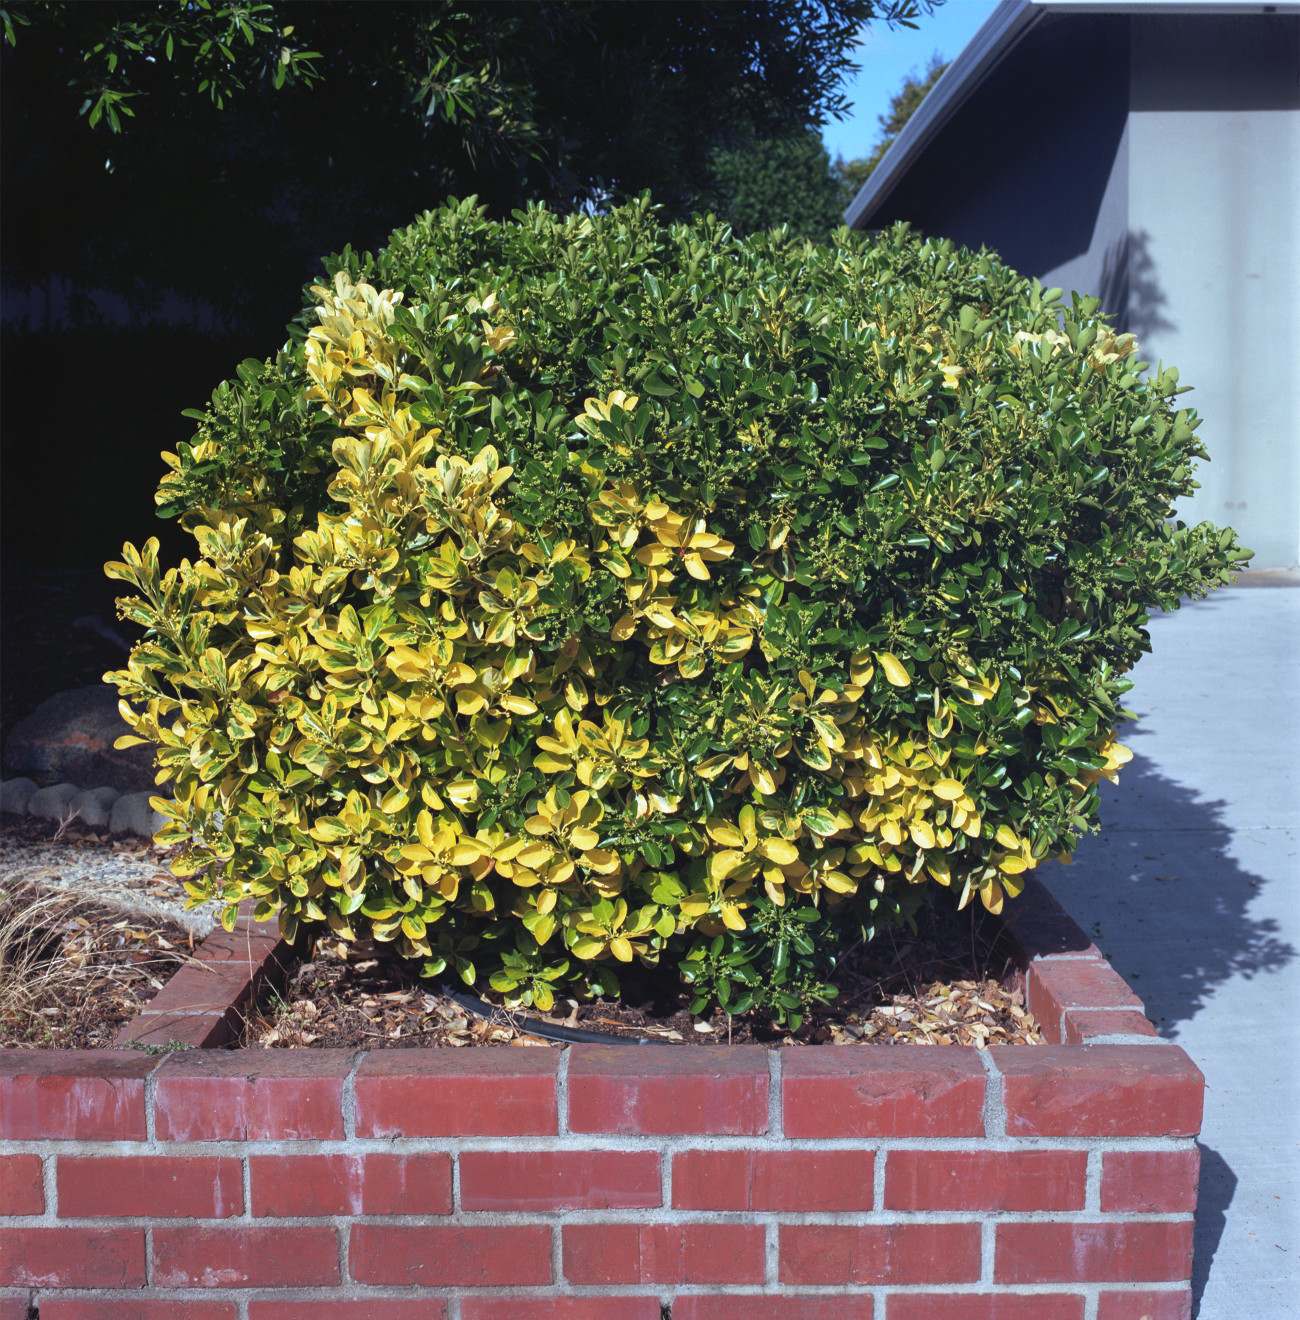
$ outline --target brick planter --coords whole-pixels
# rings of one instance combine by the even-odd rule
[[[6,1052],[0,1070],[0,1320],[106,1320],[719,1320],[1185,1320],[1190,1313],[1191,1244],[1203,1078],[1180,1048],[1156,1041],[1139,1002],[1041,888],[1033,888],[1010,923],[1023,952],[1028,1002],[1060,1044],[979,1051],[960,1047],[605,1047],[377,1051]],[[228,1013],[188,1000],[185,985],[132,1030],[142,1040],[175,1027],[221,1039]],[[267,974],[246,942],[242,972],[244,986]]]

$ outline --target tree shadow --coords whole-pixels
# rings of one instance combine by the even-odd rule
[[[1176,326],[1164,314],[1168,299],[1157,278],[1156,264],[1151,252],[1151,236],[1147,230],[1130,230],[1109,245],[1104,253],[1098,293],[1105,311],[1114,315],[1120,330],[1135,334],[1140,341],[1156,332],[1177,330]]]
[[[1201,799],[1195,792],[1159,773],[1149,758],[1139,754],[1145,730],[1131,725],[1118,729],[1121,741],[1135,748],[1134,760],[1123,768],[1119,787],[1102,782],[1101,832],[1080,842],[1069,868],[1050,862],[1037,872],[1070,915],[1086,930],[1137,994],[1161,1037],[1178,1041],[1181,1027],[1203,1010],[1216,989],[1229,981],[1277,971],[1297,958],[1297,949],[1281,936],[1277,921],[1252,915],[1250,907],[1268,881],[1238,861],[1241,834],[1224,823],[1226,803]],[[1201,1144],[1201,1180],[1195,1222],[1192,1313],[1197,1316],[1239,1179],[1222,1154]]]
[[[1161,775],[1136,749],[1133,761],[1123,768],[1121,787],[1102,783],[1101,832],[1080,842],[1069,867],[1049,862],[1038,873],[1073,918],[1090,934],[1143,1001],[1161,1036],[1177,1040],[1179,1027],[1203,1009],[1211,992],[1227,980],[1277,970],[1297,957],[1295,946],[1280,937],[1276,920],[1251,916],[1249,907],[1267,880],[1246,870],[1232,854],[1233,831],[1222,822],[1223,801],[1201,801],[1194,792]],[[1119,729],[1120,740],[1140,747],[1142,730],[1128,725]]]
[[[1211,1265],[1226,1226],[1227,1212],[1238,1184],[1237,1176],[1218,1152],[1198,1142],[1200,1157],[1199,1191],[1195,1216],[1193,1271],[1192,1275],[1193,1317],[1200,1316],[1201,1301],[1209,1276]]]

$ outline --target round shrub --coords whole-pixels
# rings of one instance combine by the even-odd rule
[[[148,631],[115,681],[175,800],[157,799],[192,899],[255,900],[257,917],[395,942],[403,955],[547,1008],[559,987],[616,993],[618,964],[674,960],[705,1001],[796,1016],[843,944],[913,912],[933,883],[997,912],[1044,856],[1065,853],[1097,815],[1097,782],[1129,758],[1112,733],[1130,668],[1147,647],[1147,614],[1225,581],[1240,552],[1232,532],[1169,521],[1202,451],[1172,368],[1150,375],[1087,298],[1070,305],[982,253],[894,229],[872,240],[843,231],[825,248],[776,233],[739,242],[713,218],[665,227],[645,198],[601,216],[557,217],[538,207],[497,224],[467,201],[426,214],[375,255],[340,254],[276,360],[242,365],[168,464],[157,501],[196,535],[199,558],[163,571],[154,541],[107,568],[139,593],[121,608]]]

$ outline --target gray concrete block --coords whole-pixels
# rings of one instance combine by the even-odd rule
[[[0,783],[0,812],[12,814],[27,814],[30,799],[38,787],[34,781],[25,777],[15,777]]]
[[[56,821],[67,819],[70,815],[69,803],[80,791],[76,785],[71,783],[61,783],[54,786],[37,790],[31,797],[28,804],[29,814],[38,818]]]
[[[69,808],[75,813],[82,824],[94,828],[105,827],[108,823],[110,809],[121,794],[117,789],[107,786],[81,791],[69,802]]]
[[[157,794],[150,792],[137,792],[123,795],[114,802],[109,814],[109,829],[115,833],[129,833],[148,838],[165,823],[166,818],[150,806],[149,799]]]

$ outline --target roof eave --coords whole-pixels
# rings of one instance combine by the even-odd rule
[[[844,220],[850,228],[862,228],[926,147],[994,68],[1045,13],[1203,14],[1216,13],[1232,14],[1253,13],[1296,14],[1300,9],[1296,0],[1283,0],[1279,3],[1245,3],[1241,0],[1003,0],[937,81],[845,211]]]

